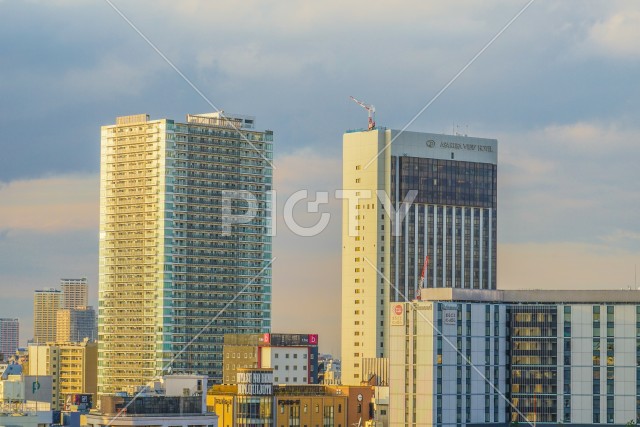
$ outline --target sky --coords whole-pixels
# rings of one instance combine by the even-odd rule
[[[498,288],[620,289],[634,286],[635,265],[640,261],[640,228],[637,221],[640,204],[640,83],[640,3],[634,0],[565,2],[535,0],[488,48],[487,44],[525,5],[527,1],[400,1],[246,2],[81,0],[0,1],[0,261],[0,316],[21,319],[21,342],[31,338],[33,290],[56,286],[61,277],[89,277],[94,305],[97,301],[99,156],[100,126],[113,123],[116,116],[148,112],[152,118],[183,120],[186,114],[214,111],[211,105],[114,10],[112,3],[219,110],[257,116],[257,127],[275,131],[275,188],[278,193],[277,234],[274,239],[273,330],[279,332],[320,333],[320,351],[340,354],[340,202],[333,198],[316,213],[295,212],[300,223],[313,224],[323,211],[332,214],[328,228],[315,237],[300,237],[288,230],[281,217],[285,197],[299,190],[332,192],[341,186],[341,149],[344,130],[366,127],[366,112],[349,100],[350,94],[376,106],[378,126],[402,129],[481,49],[486,48],[407,129],[439,133],[460,132],[499,140],[498,217]]]

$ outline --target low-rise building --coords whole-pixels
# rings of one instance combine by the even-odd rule
[[[321,361],[322,365],[322,370],[320,374],[321,381],[318,382],[327,385],[341,385],[341,364],[340,359],[336,359],[330,356],[325,358]]]
[[[48,427],[53,421],[53,414],[51,410],[50,398],[51,392],[44,393],[45,402],[40,401],[38,392],[41,387],[46,388],[48,379],[50,385],[50,377],[44,377],[36,379],[23,375],[22,369],[20,365],[14,363],[3,366],[0,378],[0,425],[10,427]]]
[[[286,334],[266,333],[264,334],[227,334],[224,338],[223,377],[223,384],[235,384],[237,374],[241,369],[258,368],[273,369],[273,378],[274,384],[316,384],[318,380],[318,334]]]
[[[339,427],[371,425],[374,418],[374,387],[368,386],[285,385],[272,385],[273,370],[269,369],[240,369],[235,385],[215,385],[209,389],[207,399],[208,410],[215,411],[220,417],[221,427],[261,427],[326,426]]]
[[[170,375],[164,377],[158,388],[150,389],[131,395],[104,395],[100,397],[100,403],[99,412],[91,413],[86,416],[86,427],[92,427],[108,426],[115,427],[209,427],[218,426],[218,416],[214,413],[207,411],[206,398],[206,391],[207,377],[202,375]]]
[[[519,423],[556,424],[607,424],[622,425],[640,418],[639,406],[640,370],[638,366],[640,343],[640,293],[633,291],[506,291],[455,289],[423,289],[420,301],[392,304],[390,315],[390,391],[389,410],[391,426],[420,425],[460,426]]]
[[[91,394],[95,401],[97,389],[97,344],[86,340],[80,343],[66,342],[61,343],[51,342],[41,345],[29,345],[29,375],[36,376],[52,376],[52,391],[51,402],[53,409],[58,410],[63,409],[67,396],[75,394]]]

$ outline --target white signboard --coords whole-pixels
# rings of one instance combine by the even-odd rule
[[[448,325],[456,325],[457,323],[457,310],[446,309],[444,310],[443,311],[443,324]]]
[[[238,395],[258,395],[267,396],[272,395],[273,375],[273,371],[245,371],[243,372],[238,372],[237,377]]]

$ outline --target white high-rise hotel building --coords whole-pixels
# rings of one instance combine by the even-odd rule
[[[412,300],[416,294],[425,257],[430,257],[423,287],[478,289],[496,289],[497,179],[497,140],[491,139],[381,129],[347,132],[343,139],[343,187],[346,197],[343,203],[342,254],[342,384],[358,384],[362,379],[362,359],[388,357],[389,326],[387,322],[389,302]]]

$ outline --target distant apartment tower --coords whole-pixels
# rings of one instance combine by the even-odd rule
[[[256,130],[254,117],[213,114],[188,115],[184,123],[168,119],[150,120],[146,114],[116,118],[116,125],[103,126],[101,132],[101,169],[99,263],[99,361],[99,394],[134,389],[161,375],[168,366],[174,373],[185,372],[208,375],[215,382],[222,382],[222,359],[223,335],[227,333],[269,333],[271,314],[271,207],[273,132]]]
[[[342,384],[359,384],[361,380],[362,359],[388,357],[388,327],[386,323],[389,302],[411,300],[416,296],[425,260],[429,256],[423,287],[436,288],[496,289],[497,177],[497,141],[492,139],[381,129],[347,132],[343,139],[343,186],[344,190],[342,236]]]
[[[91,307],[84,307],[76,306],[76,309],[65,308],[58,310],[57,315],[56,338],[56,342],[81,342],[86,338],[93,342],[97,339],[96,318],[95,310]]]
[[[0,353],[2,356],[0,360],[6,360],[10,357],[14,356],[19,345],[19,320],[16,318],[0,318]]]
[[[230,334],[224,336],[224,345],[223,384],[236,384],[236,376],[239,370],[253,368],[262,369],[269,368],[273,369],[273,378],[274,384],[284,384],[297,385],[318,383],[318,334],[291,334],[265,333],[263,334]]]
[[[34,331],[33,342],[38,343],[44,343],[56,340],[57,313],[61,306],[62,298],[62,292],[52,288],[43,290],[36,290],[34,296]]]
[[[62,292],[62,308],[71,309],[78,307],[84,307],[88,306],[88,283],[86,278],[82,278],[80,279],[61,279],[60,284]]]

